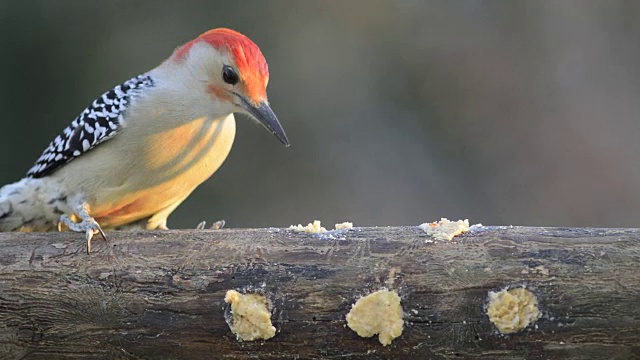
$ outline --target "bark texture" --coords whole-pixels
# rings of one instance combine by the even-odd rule
[[[461,358],[504,359],[545,358],[582,359],[586,358],[621,359],[640,358],[640,229],[481,227],[450,241],[426,242],[429,238],[416,227],[391,227],[383,228],[358,228],[322,236],[296,233],[281,229],[205,230],[150,232],[110,232],[108,243],[95,238],[91,255],[86,255],[83,235],[71,233],[0,233],[0,359],[41,358],[156,359],[257,358],[266,359],[311,358],[384,359],[421,358],[438,359]],[[402,299],[405,323],[403,334],[385,348],[374,338],[362,338],[345,326],[345,316],[357,298],[384,287],[396,290]],[[262,292],[272,302],[272,321],[278,332],[270,341],[238,342],[227,325],[228,309],[223,299],[227,290]],[[488,292],[524,285],[536,294],[543,315],[535,324],[518,333],[501,336],[486,315]]]

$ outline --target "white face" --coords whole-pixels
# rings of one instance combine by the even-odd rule
[[[188,113],[190,117],[197,118],[205,116],[216,118],[228,115],[235,112],[247,113],[236,97],[232,95],[232,91],[238,91],[234,86],[225,82],[223,78],[223,69],[225,65],[230,66],[237,72],[234,62],[225,50],[218,50],[204,42],[198,42],[192,46],[184,59],[177,61],[171,58],[154,70],[153,76],[159,78],[158,86],[163,88],[165,97],[173,97],[173,99],[167,99],[172,105],[180,108],[182,114]],[[180,99],[180,103],[175,103],[175,99]],[[183,94],[188,94],[187,98]]]
[[[226,117],[233,113],[244,113],[257,120],[279,139],[285,146],[289,143],[284,130],[267,102],[265,98],[252,101],[245,92],[247,88],[244,84],[233,60],[225,50],[219,50],[205,42],[198,42],[191,47],[183,59],[176,60],[172,57],[148,74],[156,80],[155,95],[154,99],[162,104],[145,104],[152,113],[157,113],[157,109],[163,109],[162,113],[155,122],[159,128],[166,128],[178,126],[190,121],[204,117],[215,119]],[[229,73],[238,77],[238,82],[230,81]]]

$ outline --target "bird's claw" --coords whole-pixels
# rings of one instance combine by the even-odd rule
[[[66,215],[62,215],[58,222],[58,231],[62,231],[62,224],[64,223],[71,231],[78,232],[85,232],[85,235],[87,243],[87,254],[91,253],[91,240],[95,234],[100,234],[103,239],[107,240],[106,236],[104,232],[98,223],[91,217],[83,218],[83,221],[78,223],[74,222]]]
[[[90,254],[91,250],[91,241],[94,235],[99,233],[104,240],[106,241],[107,239],[105,234],[98,223],[94,220],[92,224],[88,227],[86,231],[87,249],[87,254]]]
[[[213,223],[213,225],[209,228],[213,230],[218,230],[222,229],[225,225],[225,220],[222,220],[222,219]]]
[[[225,220],[219,220],[215,222],[214,222],[212,226],[208,229],[214,230],[218,230],[222,229],[225,225]],[[201,221],[196,227],[197,230],[204,230],[206,226],[206,221]]]

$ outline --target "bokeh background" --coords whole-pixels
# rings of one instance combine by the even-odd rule
[[[513,1],[447,0],[354,1],[334,0],[177,1],[173,0],[119,1],[0,0],[0,184],[19,180],[51,140],[96,97],[116,84],[156,66],[179,45],[213,27],[228,26],[249,35],[261,48],[270,65],[269,100],[288,133],[293,146],[284,149],[274,137],[245,118],[241,118],[235,145],[224,166],[195,192],[169,219],[170,228],[194,227],[200,220],[226,219],[229,227],[287,226],[319,219],[328,225],[347,220],[361,226],[412,225],[445,217],[470,219],[472,223],[550,226],[640,226],[640,1],[588,0]]]

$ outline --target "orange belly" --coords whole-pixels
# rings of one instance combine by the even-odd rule
[[[198,119],[176,128],[155,134],[141,141],[140,156],[140,164],[132,167],[134,169],[121,186],[106,190],[96,196],[95,200],[91,206],[90,213],[103,228],[110,228],[125,225],[151,216],[166,209],[177,206],[199,185],[211,176],[223,163],[230,151],[235,135],[235,119],[231,116],[213,121],[205,118]]]

